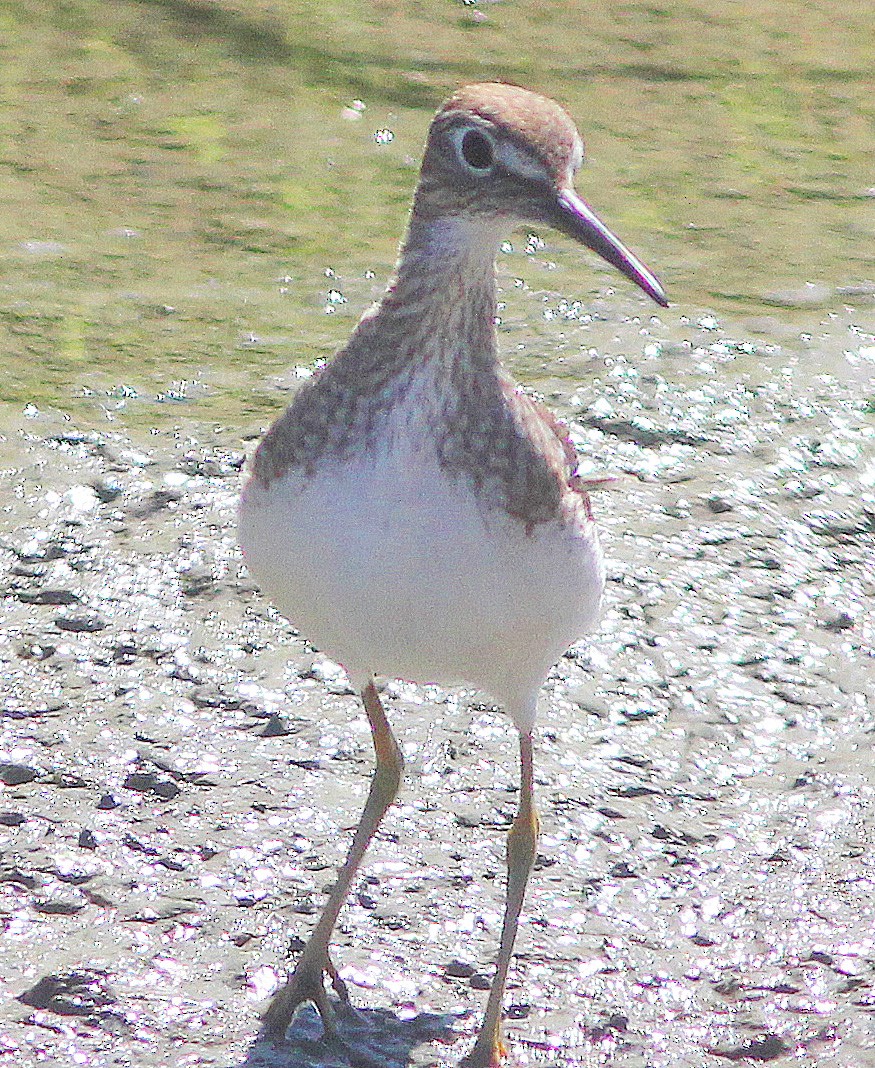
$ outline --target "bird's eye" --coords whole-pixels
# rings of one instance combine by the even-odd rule
[[[461,157],[470,169],[481,172],[488,171],[494,165],[495,159],[492,142],[485,134],[477,130],[469,129],[464,134],[460,143],[460,149]]]

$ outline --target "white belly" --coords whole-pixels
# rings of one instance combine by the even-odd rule
[[[250,570],[263,589],[304,636],[347,669],[359,687],[372,674],[447,685],[466,684],[491,694],[519,721],[533,715],[536,694],[553,663],[571,643],[595,624],[603,585],[603,569],[594,525],[590,522],[540,522],[528,534],[523,525],[500,512],[483,510],[464,481],[447,481],[429,447],[416,446],[409,434],[396,435],[384,453],[338,464],[330,480],[324,465],[309,479],[295,471],[264,486],[253,479],[246,488],[240,506],[240,541]]]

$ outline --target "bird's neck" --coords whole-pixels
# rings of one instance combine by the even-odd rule
[[[380,303],[362,319],[357,332],[362,343],[376,345],[402,359],[406,356],[415,361],[461,362],[475,369],[497,366],[495,258],[501,235],[497,229],[484,223],[456,218],[421,219],[414,213],[397,262],[395,275]]]

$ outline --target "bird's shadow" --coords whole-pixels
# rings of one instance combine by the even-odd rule
[[[412,1063],[412,1053],[417,1047],[434,1042],[449,1044],[458,1037],[452,1026],[458,1018],[447,1014],[421,1013],[404,1019],[387,1009],[362,1009],[336,1005],[337,1039],[331,1040],[324,1038],[320,1017],[311,1006],[304,1007],[296,1015],[283,1041],[268,1039],[261,1031],[253,1042],[239,1068],[405,1068]]]

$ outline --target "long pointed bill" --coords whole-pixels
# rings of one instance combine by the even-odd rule
[[[661,283],[651,271],[611,233],[584,201],[572,189],[564,189],[557,195],[550,221],[560,231],[584,244],[614,266],[664,308],[669,305]]]

